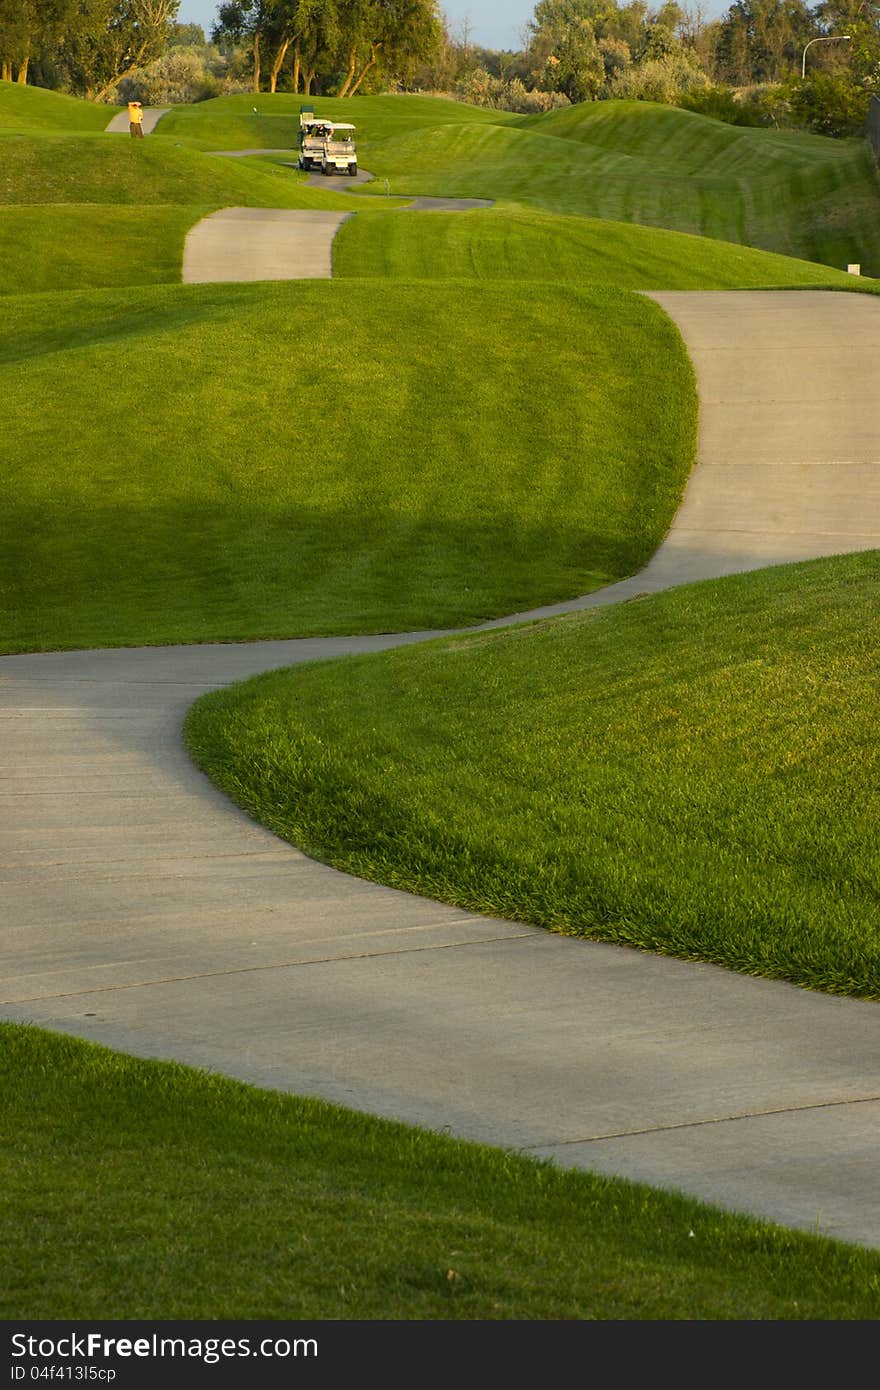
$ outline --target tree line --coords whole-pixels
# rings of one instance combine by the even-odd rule
[[[491,51],[471,44],[468,23],[453,35],[437,0],[222,0],[208,43],[200,28],[176,24],[180,0],[0,0],[0,78],[53,87],[98,101],[124,97],[138,81],[157,92],[174,66],[173,100],[194,100],[226,90],[287,91],[309,95],[352,96],[372,91],[417,90],[449,93],[471,102],[527,111],[570,102],[619,98],[673,102],[744,124],[784,123],[786,111],[809,128],[845,135],[863,125],[871,95],[880,96],[880,0],[736,0],[722,17],[707,20],[700,0],[693,7],[666,0],[653,7],[643,0],[538,0],[518,51]]]

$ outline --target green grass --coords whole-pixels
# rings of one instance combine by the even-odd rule
[[[531,1320],[867,1320],[875,1318],[880,1287],[880,1254],[733,1214],[647,1187],[573,1171],[303,1099],[261,1090],[174,1064],[136,1060],[76,1039],[0,1023],[0,1064],[5,1123],[17,1141],[0,1155],[4,1202],[0,1233],[5,1254],[0,1316],[7,1319]]]
[[[314,856],[355,874],[471,909],[577,935],[719,965],[832,993],[880,1000],[880,914],[876,828],[880,814],[876,705],[878,553],[779,568],[673,590],[642,600],[533,625],[456,638],[372,657],[276,672],[201,699],[187,718],[187,742],[197,763],[249,813]]]
[[[343,225],[333,245],[334,274],[339,277],[388,277],[404,279],[448,279],[507,280],[520,283],[540,280],[572,285],[603,284],[632,289],[729,289],[753,287],[829,286],[849,290],[875,284],[817,264],[702,237],[636,225],[508,208],[466,212],[379,213],[370,218],[355,217]]]
[[[0,218],[0,295],[27,294],[65,289],[103,288],[180,282],[184,239],[189,228],[211,209],[182,206],[127,206],[62,204],[6,208]]]
[[[473,107],[456,101],[417,95],[370,96],[344,99],[295,96],[288,94],[244,94],[218,98],[191,106],[174,107],[157,125],[155,135],[195,142],[201,147],[227,150],[257,148],[295,148],[298,139],[300,105],[311,103],[317,113],[333,120],[348,120],[357,126],[357,146],[361,155],[392,136],[427,129],[453,127],[463,124],[516,125],[523,120],[522,116]]]
[[[651,300],[612,289],[571,290],[554,286],[387,284],[380,297],[370,282],[299,282],[289,284],[165,287],[6,299],[0,337],[0,387],[16,427],[6,440],[3,491],[5,536],[0,573],[0,646],[6,651],[408,629],[463,624],[596,588],[639,569],[660,542],[680,499],[694,453],[696,407],[692,371],[676,329]]]
[[[696,114],[643,103],[609,102],[574,108],[579,126],[571,115],[563,138],[553,112],[527,125],[502,128],[485,123],[411,132],[383,141],[370,151],[369,169],[389,181],[393,193],[491,197],[549,211],[659,227],[739,243],[844,269],[848,263],[859,262],[867,275],[880,273],[880,175],[867,142],[735,128]]]
[[[38,87],[0,81],[0,135],[12,132],[92,132],[104,131],[119,109],[113,106],[99,105]]]
[[[12,135],[0,138],[0,204],[36,205],[41,204],[186,205],[303,208],[309,207],[351,209],[350,198],[307,187],[298,171],[263,161],[219,157],[151,137],[135,142],[127,136]]]

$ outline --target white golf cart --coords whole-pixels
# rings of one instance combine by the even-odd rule
[[[321,165],[321,172],[325,175],[333,175],[346,174],[353,177],[357,174],[357,158],[355,142],[356,127],[349,123],[333,123],[323,141]]]
[[[332,123],[327,119],[316,117],[313,107],[300,107],[299,155],[297,164],[300,169],[308,171],[322,168],[324,144],[332,128]]]

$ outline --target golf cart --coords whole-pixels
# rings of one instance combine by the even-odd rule
[[[333,123],[323,141],[321,164],[321,171],[323,175],[346,174],[353,177],[357,174],[357,157],[355,143],[355,126],[349,123]]]
[[[325,140],[330,133],[332,126],[329,120],[316,117],[312,106],[302,106],[300,110],[299,150],[298,167],[307,171],[323,167],[323,153]]]

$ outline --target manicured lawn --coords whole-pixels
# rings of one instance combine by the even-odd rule
[[[247,92],[174,109],[157,125],[156,135],[210,146],[216,149],[294,148],[298,142],[300,105],[311,104],[316,112],[332,120],[349,121],[357,125],[359,153],[372,149],[376,143],[406,132],[467,124],[518,125],[524,120],[523,116],[471,106],[457,101],[418,95],[367,96],[344,99],[261,93],[258,98]]]
[[[113,106],[99,105],[39,87],[0,80],[0,132],[18,131],[43,132],[102,132],[121,108]]]
[[[249,813],[314,856],[355,874],[476,910],[576,935],[707,962],[828,992],[880,1000],[880,916],[876,827],[880,814],[876,720],[878,553],[866,553],[703,583],[570,617],[266,675],[201,699],[189,715],[186,738],[198,764]]]
[[[521,282],[544,280],[573,285],[602,283],[632,289],[727,289],[757,287],[832,286],[851,290],[880,284],[817,264],[708,238],[637,225],[502,206],[465,213],[442,212],[380,213],[370,218],[355,217],[342,226],[334,244],[334,274],[341,277],[379,276],[406,279],[470,279]]]
[[[365,167],[389,181],[392,193],[490,197],[554,212],[643,224],[735,242],[844,269],[848,263],[859,262],[866,274],[880,275],[880,174],[867,143],[755,130],[742,131],[696,114],[644,103],[589,103],[565,126],[551,113],[527,125],[503,128],[486,124],[410,132],[376,144]],[[641,108],[635,121],[631,107]]]
[[[695,396],[691,369],[676,330],[652,301],[617,290],[505,285],[384,284],[366,281],[151,288],[6,299],[0,337],[0,382],[15,429],[6,441],[3,501],[6,523],[0,573],[0,643],[6,651],[453,626],[586,592],[641,568],[666,532],[695,454]]]
[[[133,142],[128,136],[34,135],[0,135],[0,204],[122,204],[203,205],[212,209],[224,206],[352,208],[350,199],[306,186],[302,175],[293,168],[236,158],[224,158],[151,137]]]
[[[262,1090],[172,1064],[140,1061],[81,1041],[29,1028],[0,1023],[0,1065],[5,1125],[16,1140],[0,1153],[3,1207],[0,1230],[6,1255],[0,1310],[3,1319],[235,1319],[854,1320],[875,1318],[880,1254],[730,1214],[646,1187],[572,1171],[311,1101]]]
[[[126,206],[61,204],[51,205],[7,207],[0,218],[0,294],[26,294],[64,289],[113,288],[130,285],[180,282],[184,239],[189,228],[212,208],[177,206]]]

